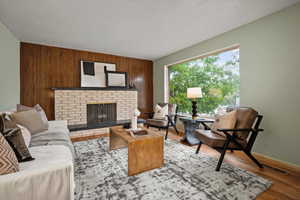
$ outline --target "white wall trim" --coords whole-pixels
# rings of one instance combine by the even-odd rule
[[[199,59],[204,57],[208,57],[209,56],[214,55],[227,51],[234,49],[240,48],[240,44],[235,44],[222,48],[210,51],[196,56],[191,57],[184,59],[182,59],[173,63],[165,65],[168,67],[173,66],[171,65],[179,64],[193,60]]]

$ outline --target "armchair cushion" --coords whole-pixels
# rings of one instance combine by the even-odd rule
[[[151,126],[152,124],[152,126],[161,127],[166,127],[168,122],[168,120],[160,119],[147,119],[146,122],[146,124]]]
[[[223,147],[224,144],[227,138],[226,138],[225,134],[221,133],[215,133],[210,130],[205,130],[197,129],[196,132],[197,133],[196,135],[199,140],[203,143],[209,146],[214,147]],[[237,140],[237,142],[241,144],[244,147],[246,147],[247,143],[245,140]],[[238,147],[235,143],[231,142],[230,142],[228,147],[231,148],[238,148]]]
[[[211,128],[212,132],[219,133],[217,134],[223,135],[223,133],[217,130],[220,129],[231,129],[235,128],[235,127],[237,120],[237,112],[235,109],[234,111],[227,113],[224,115],[216,117],[215,121],[212,125]]]
[[[236,129],[247,128],[252,128],[253,125],[257,117],[258,113],[257,111],[251,108],[245,107],[241,107],[237,109],[237,121],[235,127]],[[238,138],[246,140],[248,138],[249,132],[245,132],[242,131],[238,132],[237,131],[236,135]]]

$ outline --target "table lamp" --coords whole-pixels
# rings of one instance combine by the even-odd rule
[[[202,97],[202,91],[200,87],[195,87],[193,88],[188,88],[187,91],[187,98],[192,99],[192,119],[196,119],[197,115],[197,103],[196,99]]]

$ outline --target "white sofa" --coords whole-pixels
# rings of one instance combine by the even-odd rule
[[[16,173],[4,175],[0,175],[0,199],[7,200],[70,200],[74,199],[74,169],[73,165],[74,157],[74,149],[69,137],[69,131],[67,128],[67,123],[64,121],[49,121],[49,129],[45,131],[32,136],[32,140],[29,149],[32,156],[36,160],[20,163],[20,171]]]

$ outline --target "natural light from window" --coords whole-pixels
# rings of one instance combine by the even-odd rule
[[[239,106],[240,93],[239,88],[240,88],[239,57],[239,48],[235,48],[233,49],[227,50],[220,53],[203,57],[186,62],[169,66],[168,70],[169,78],[169,102],[178,104],[180,113],[191,113],[191,100],[186,97],[187,88],[194,87],[202,87],[203,97],[197,100],[199,114],[215,114],[225,110],[226,107]]]

